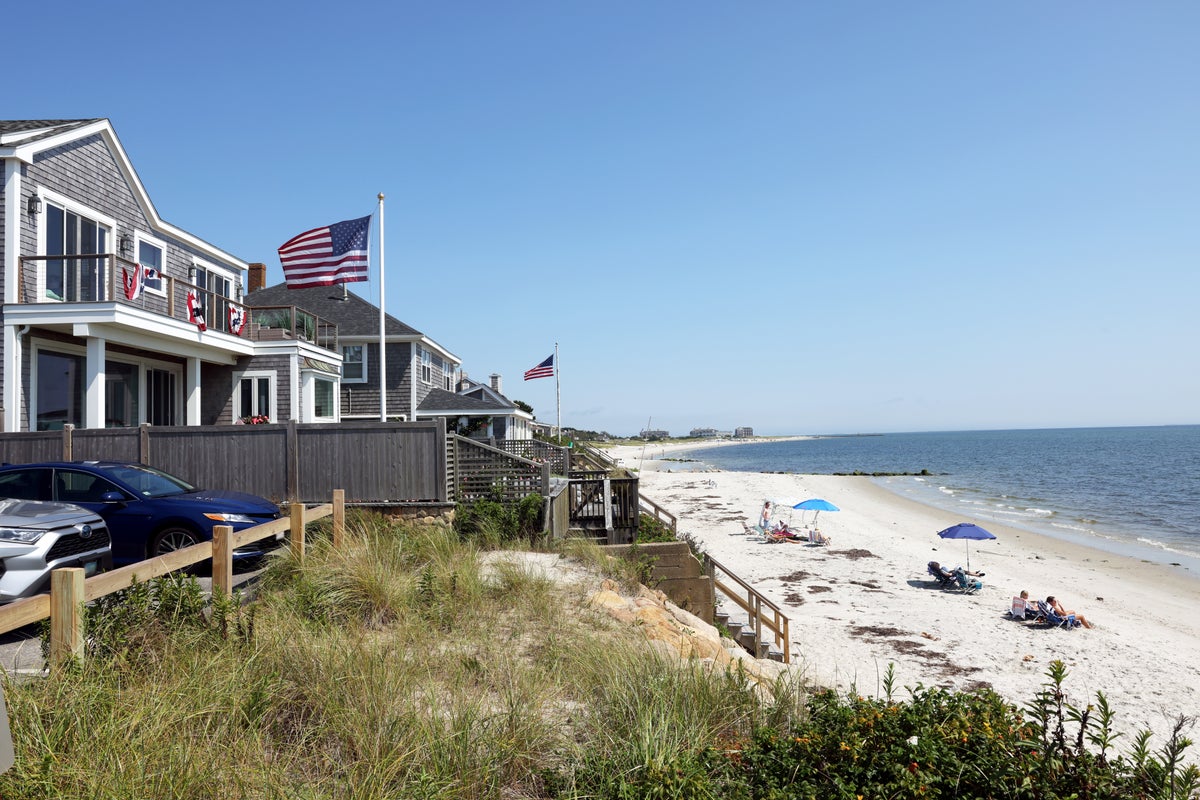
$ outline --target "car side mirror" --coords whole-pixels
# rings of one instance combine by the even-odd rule
[[[101,494],[101,501],[105,503],[122,503],[126,502],[126,497],[120,491],[109,491]]]

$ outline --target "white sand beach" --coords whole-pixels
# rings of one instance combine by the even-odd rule
[[[608,452],[624,466],[640,470],[640,492],[678,517],[680,531],[689,534],[707,552],[780,606],[791,621],[792,654],[814,683],[879,696],[888,663],[894,664],[898,687],[922,685],[961,689],[987,685],[1018,705],[1030,701],[1051,660],[1061,659],[1070,669],[1066,685],[1069,702],[1084,706],[1102,690],[1117,713],[1116,727],[1130,735],[1145,727],[1155,732],[1152,744],[1162,745],[1178,715],[1200,716],[1200,578],[1182,568],[1151,564],[988,522],[986,527],[997,539],[970,543],[970,568],[984,572],[984,588],[973,596],[939,591],[925,570],[930,559],[951,567],[965,563],[966,543],[938,538],[936,532],[966,520],[896,495],[867,478],[713,471],[681,471],[686,465],[664,459],[686,458],[686,450],[702,444],[615,448]],[[743,521],[754,522],[766,498],[826,498],[841,510],[819,515],[820,530],[833,540],[829,547],[755,541],[743,535]],[[1024,588],[1036,599],[1052,595],[1096,625],[1093,629],[1054,629],[1011,620],[1006,615],[1011,599]]]

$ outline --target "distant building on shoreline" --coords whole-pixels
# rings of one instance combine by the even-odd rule
[[[654,440],[671,438],[668,431],[659,429],[647,429],[641,431],[639,434],[639,438],[647,440]]]
[[[753,428],[748,426],[734,428],[734,438],[752,438],[754,435]]]

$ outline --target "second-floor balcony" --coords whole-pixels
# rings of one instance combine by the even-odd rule
[[[47,312],[53,306],[73,308],[72,318],[114,322],[126,316],[119,312],[135,311],[135,317],[180,322],[215,334],[212,343],[218,347],[227,335],[250,341],[296,339],[338,353],[338,333],[336,324],[294,306],[250,307],[222,294],[183,280],[162,274],[146,279],[140,295],[130,300],[127,284],[142,266],[113,254],[87,254],[83,255],[26,256],[19,258],[20,271],[16,302],[23,307],[36,305]],[[112,319],[105,319],[105,309],[112,309]],[[91,312],[84,316],[84,303]]]

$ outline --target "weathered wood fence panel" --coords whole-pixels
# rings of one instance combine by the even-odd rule
[[[214,427],[179,426],[150,427],[147,464],[179,476],[200,487],[215,489],[235,489],[267,498],[276,503],[289,499],[287,462],[288,442],[288,424],[271,425],[241,425]]]
[[[381,498],[406,502],[444,502],[448,499],[445,486],[446,460],[444,420],[433,422],[407,423],[364,422],[331,426],[316,426],[299,437],[299,455],[301,470],[299,492],[304,497],[327,497],[336,487],[346,487],[346,501],[353,503],[376,502]]]
[[[140,438],[136,434],[138,429],[111,429],[67,429],[65,433],[70,445],[69,460],[83,461],[88,460],[140,461]]]
[[[352,422],[336,424],[281,424],[214,426],[141,426],[137,428],[85,429],[0,434],[0,452],[7,463],[71,460],[116,460],[143,463],[177,475],[206,489],[247,491],[279,503],[286,501],[315,502],[330,495],[334,488],[346,488],[348,502],[384,504],[453,502],[446,482],[447,458],[444,421],[408,422]]]
[[[64,439],[63,431],[40,431],[17,434],[0,434],[0,462],[16,464],[63,460]]]

